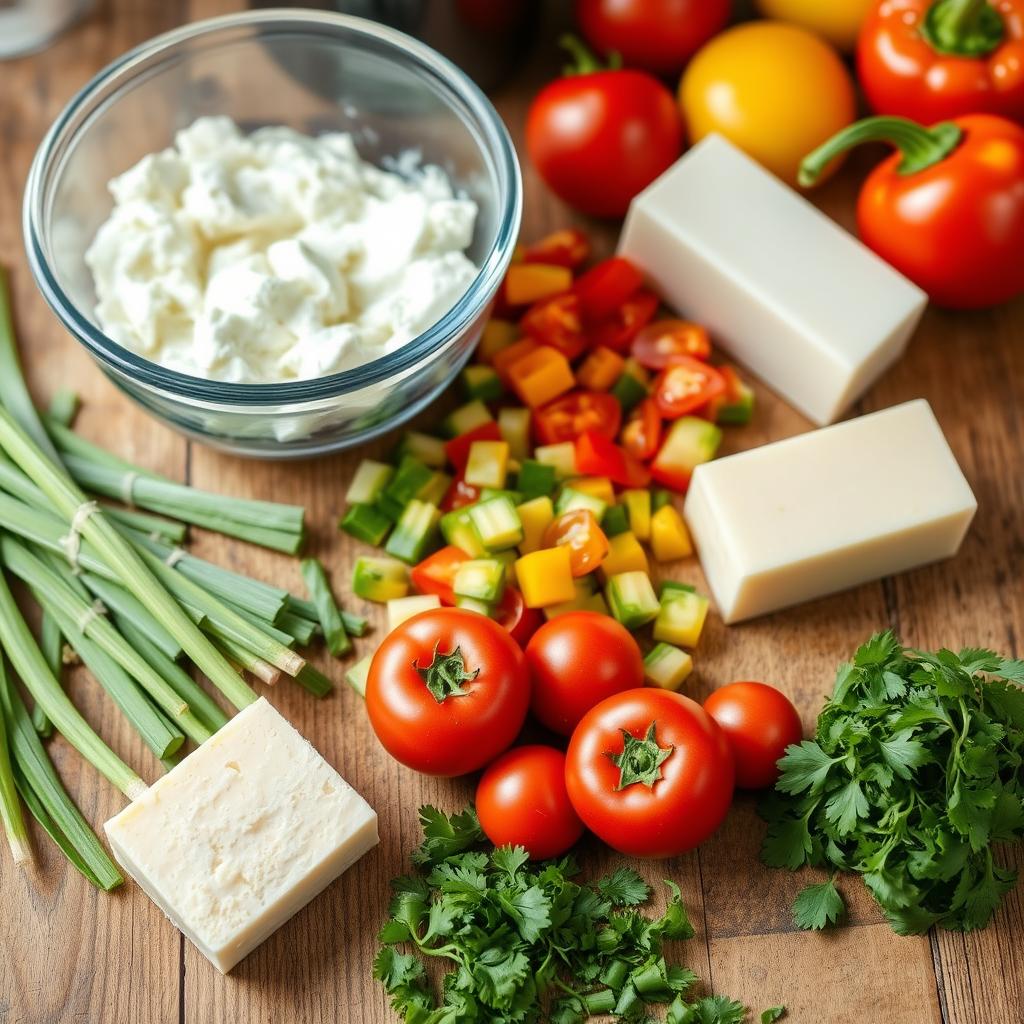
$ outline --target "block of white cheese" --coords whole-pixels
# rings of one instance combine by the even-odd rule
[[[376,813],[263,697],[246,708],[124,810],[106,823],[106,832],[116,859],[183,933],[224,974],[378,842]]]
[[[695,469],[683,510],[710,587],[724,622],[736,622],[954,555],[976,511],[976,500],[926,400],[918,400],[700,465]]]
[[[926,304],[925,294],[810,203],[723,138],[712,134],[692,149],[632,201],[618,251],[639,266],[662,297],[684,317],[705,324],[719,345],[756,373],[770,387],[819,425],[834,421],[900,355]]]

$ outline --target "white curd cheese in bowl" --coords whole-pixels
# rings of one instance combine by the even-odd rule
[[[361,160],[349,134],[330,133],[312,137],[285,127],[267,127],[245,135],[229,117],[203,117],[176,135],[174,147],[148,156],[109,184],[116,204],[85,255],[98,293],[97,316],[105,332],[115,341],[147,359],[184,374],[230,383],[263,384],[308,379],[338,373],[398,350],[443,316],[466,291],[479,270],[464,252],[472,241],[477,205],[457,196],[443,170],[429,165],[401,175]]]

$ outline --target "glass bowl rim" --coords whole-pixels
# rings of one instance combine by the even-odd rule
[[[68,102],[42,139],[30,167],[23,204],[23,230],[30,267],[41,294],[67,329],[99,359],[132,380],[186,401],[237,407],[299,405],[330,399],[384,382],[426,360],[466,328],[483,312],[500,282],[517,240],[522,208],[521,172],[509,132],[488,98],[468,75],[432,48],[402,32],[356,16],[297,8],[275,8],[207,18],[153,37],[123,54],[91,78]],[[119,87],[130,82],[136,62],[167,52],[198,37],[240,27],[298,23],[305,26],[329,25],[374,38],[394,48],[396,57],[415,60],[447,84],[472,114],[495,168],[503,201],[495,238],[474,279],[460,299],[440,319],[395,352],[335,374],[296,381],[253,384],[222,382],[184,374],[142,357],[115,342],[82,315],[55,278],[43,249],[41,233],[48,166],[57,143],[64,141],[69,122],[109,81],[122,77]]]

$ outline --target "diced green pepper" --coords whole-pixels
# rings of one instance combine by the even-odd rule
[[[468,399],[478,399],[485,402],[500,399],[504,393],[504,387],[500,378],[492,367],[478,364],[473,364],[464,368],[459,379]]]
[[[377,501],[378,508],[390,517],[397,508],[399,517],[407,504],[418,498],[422,490],[430,485],[433,477],[433,471],[416,458],[406,455],[402,459],[393,477],[383,490]]]
[[[648,389],[646,385],[635,377],[632,373],[627,371],[622,373],[609,391],[619,402],[624,414],[628,413],[640,403],[648,394]]]
[[[654,639],[692,648],[697,645],[707,614],[709,606],[709,599],[692,591],[669,589],[663,593],[653,632]]]
[[[663,507],[672,503],[672,495],[670,491],[660,488],[652,489],[651,496],[651,506],[652,512],[656,512]]]
[[[459,548],[471,557],[482,557],[487,553],[469,513],[470,506],[466,506],[447,513],[441,518],[440,525],[441,532],[447,543]]]
[[[407,569],[402,563],[390,558],[364,556],[357,559],[353,567],[352,586],[353,592],[364,599],[380,603],[407,595],[409,587],[409,577]]]
[[[550,496],[554,491],[556,479],[556,470],[553,465],[541,463],[533,459],[525,459],[521,464],[516,481],[517,489],[523,494],[523,501],[527,501],[537,497]]]
[[[372,504],[357,503],[349,506],[340,523],[340,528],[345,532],[373,546],[379,546],[384,540],[392,525],[391,519]]]
[[[630,527],[627,508],[619,503],[607,507],[600,522],[601,528],[607,538],[629,531]]]
[[[473,598],[493,605],[501,600],[505,586],[505,565],[497,559],[471,559],[459,565],[455,573],[452,586],[455,594],[459,597]]]
[[[507,497],[501,496],[476,503],[468,508],[469,516],[487,552],[498,551],[513,547],[523,539],[523,528],[515,507]]]
[[[575,489],[569,485],[562,487],[555,504],[555,512],[557,516],[576,509],[586,509],[592,512],[596,519],[600,522],[608,506],[603,500],[592,495]]]
[[[692,657],[687,653],[667,643],[659,643],[644,657],[644,668],[645,680],[650,684],[667,690],[678,691],[685,679],[691,674],[693,667]]]
[[[458,408],[442,421],[441,428],[444,434],[449,437],[455,437],[469,432],[480,426],[493,421],[493,416],[482,401],[476,399]]]
[[[385,547],[387,553],[408,563],[414,564],[422,560],[428,549],[435,542],[440,513],[436,506],[413,498],[406,506]]]
[[[631,571],[612,576],[606,587],[606,597],[613,616],[628,629],[634,630],[655,619],[659,613],[660,606],[649,576],[641,571]]]
[[[359,464],[353,476],[345,497],[349,504],[361,503],[366,504],[373,503],[391,480],[395,472],[394,467],[374,460],[364,459]]]

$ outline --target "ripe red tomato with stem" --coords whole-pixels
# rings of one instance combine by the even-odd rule
[[[771,787],[777,781],[779,774],[777,763],[789,745],[799,743],[802,738],[802,725],[800,716],[790,700],[779,690],[762,682],[740,681],[720,687],[705,700],[704,708],[716,721],[727,737],[736,764],[736,785],[741,788],[754,789]]]
[[[569,850],[582,836],[584,828],[569,799],[565,781],[565,755],[555,748],[543,745],[526,745],[506,751],[488,767],[481,778],[476,791],[475,804],[481,826],[488,839],[496,846],[523,846],[534,860],[540,860],[560,856]]]
[[[596,612],[578,611],[558,616],[545,623],[534,635],[526,649],[526,657],[533,680],[531,707],[533,715],[550,730],[568,736],[587,712],[606,697],[643,685],[643,660],[638,644],[631,634],[616,620]]]
[[[478,770],[511,745],[523,724],[529,704],[530,684],[524,654],[503,626],[478,613],[453,607],[421,612],[388,634],[372,658],[366,686],[366,703],[370,722],[380,742],[395,759],[421,773],[451,777]]]
[[[599,703],[584,716],[573,733],[567,752],[566,779],[570,800],[585,825],[611,847],[627,855],[661,858],[675,856],[698,846],[720,826],[731,804],[734,782],[734,765],[725,734],[699,704],[680,694],[649,688],[626,690]]]

